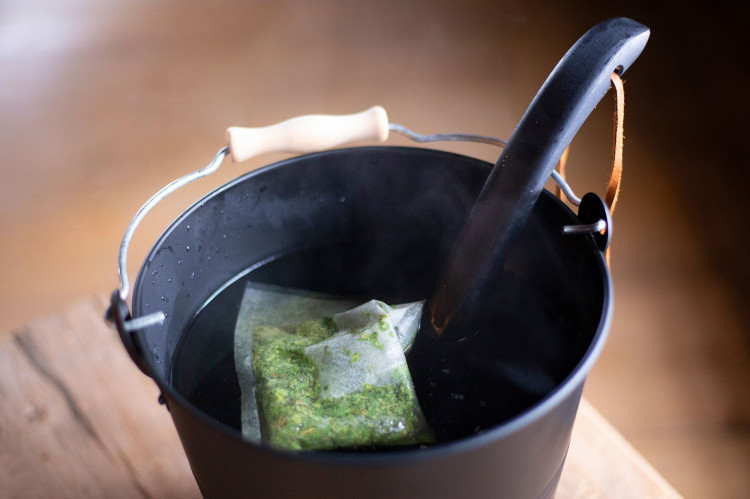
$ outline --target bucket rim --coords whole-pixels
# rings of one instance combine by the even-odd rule
[[[149,374],[169,402],[174,401],[199,422],[229,439],[275,457],[324,465],[368,466],[397,464],[406,462],[425,461],[480,449],[532,425],[565,401],[584,384],[586,377],[599,357],[608,337],[613,314],[614,294],[611,276],[603,254],[597,247],[592,235],[587,234],[585,244],[594,252],[602,289],[602,309],[596,330],[588,347],[578,363],[556,387],[537,402],[511,418],[493,427],[476,434],[447,442],[430,445],[426,448],[381,451],[376,453],[361,453],[341,451],[295,451],[252,442],[245,439],[240,431],[217,421],[204,413],[167,382],[166,378],[150,365]],[[141,312],[139,304],[140,285],[144,278],[145,265],[176,226],[209,199],[252,177],[260,175],[273,169],[282,168],[307,158],[335,154],[399,152],[411,154],[437,154],[453,156],[474,162],[481,168],[491,168],[492,164],[480,159],[448,151],[423,147],[395,146],[368,146],[336,149],[312,153],[281,160],[244,174],[216,188],[195,202],[171,222],[149,250],[134,282],[132,298],[134,316]],[[561,200],[545,189],[541,194],[577,220],[577,215]],[[140,337],[143,331],[138,331],[136,337],[140,344],[145,344]],[[147,357],[145,361],[150,364],[152,359]],[[576,403],[580,403],[580,394]]]

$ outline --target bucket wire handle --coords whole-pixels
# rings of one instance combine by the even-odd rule
[[[308,115],[296,117],[270,126],[257,128],[231,127],[227,129],[228,145],[220,149],[212,161],[205,167],[172,181],[151,197],[136,213],[126,230],[120,245],[118,263],[120,286],[116,292],[118,300],[125,303],[131,291],[127,265],[130,244],[137,228],[148,213],[168,195],[189,183],[214,173],[229,155],[234,162],[240,162],[265,153],[273,152],[306,153],[330,148],[354,141],[373,141],[382,142],[387,140],[390,131],[396,132],[415,142],[462,141],[481,143],[501,147],[506,146],[506,141],[483,135],[451,133],[422,135],[396,123],[389,123],[386,111],[382,106],[375,106],[361,112],[347,115]],[[118,327],[130,332],[163,323],[166,314],[160,311],[135,318],[123,316]],[[555,172],[552,177],[571,202],[576,205],[580,202],[562,176]],[[112,313],[108,313],[107,320],[114,321]]]
[[[228,146],[223,147],[206,167],[179,178],[165,186],[149,199],[138,211],[127,227],[120,246],[118,261],[118,266],[120,285],[116,298],[124,303],[130,293],[130,285],[127,267],[128,253],[131,241],[137,228],[148,212],[167,196],[185,185],[216,171],[228,154],[236,162],[241,162],[264,153],[275,152],[305,153],[329,148],[356,140],[372,140],[383,141],[387,139],[389,130],[387,114],[382,106],[375,106],[362,112],[343,116],[319,115],[300,116],[270,126],[258,128],[230,127],[227,131]],[[119,319],[117,326],[124,331],[128,332],[163,323],[166,315],[160,311],[133,319],[129,314]],[[113,303],[107,315],[108,320],[115,322],[113,311],[117,307],[113,296]]]
[[[138,211],[127,227],[120,246],[118,261],[118,268],[120,283],[119,296],[122,301],[126,300],[130,291],[130,285],[127,268],[128,251],[135,231],[148,212],[168,195],[183,186],[216,171],[219,167],[229,152],[229,147],[225,147],[220,150],[212,161],[205,167],[175,180],[164,187],[151,197]],[[130,331],[154,325],[163,323],[165,316],[163,312],[159,311],[137,318],[130,318],[122,325],[126,331]]]

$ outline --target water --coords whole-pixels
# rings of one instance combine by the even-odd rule
[[[440,442],[463,438],[498,425],[534,405],[563,381],[583,355],[588,343],[558,319],[559,312],[542,296],[536,286],[509,270],[480,315],[484,320],[478,331],[465,341],[448,345],[434,341],[429,335],[421,334],[407,359],[423,411]],[[437,259],[425,259],[422,252],[380,247],[374,240],[354,244],[317,246],[290,253],[272,260],[235,280],[203,307],[189,325],[175,353],[171,381],[174,387],[203,412],[225,425],[240,431],[240,391],[234,366],[233,337],[236,317],[247,281],[252,281],[350,296],[360,296],[363,302],[374,297],[392,304],[425,299],[439,268]]]

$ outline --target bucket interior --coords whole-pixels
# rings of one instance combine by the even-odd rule
[[[443,263],[492,165],[463,156],[428,149],[377,147],[336,150],[291,159],[238,178],[199,201],[171,225],[148,255],[135,284],[133,298],[134,317],[161,309],[168,316],[164,324],[142,333],[146,359],[157,381],[194,409],[239,431],[239,390],[232,358],[234,322],[243,290],[243,279],[328,293],[382,300],[392,304],[426,299]],[[585,359],[603,328],[610,283],[601,255],[589,235],[563,236],[562,226],[579,222],[565,205],[545,191],[538,201],[503,270],[489,290],[478,334],[459,344],[441,345],[420,336],[421,345],[407,358],[422,409],[441,442],[466,437],[478,430],[500,425],[535,405],[560,386]],[[203,334],[185,336],[200,309]],[[222,308],[210,299],[220,291]]]

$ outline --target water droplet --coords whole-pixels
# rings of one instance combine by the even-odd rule
[[[339,196],[339,200],[338,198],[339,203],[345,203],[346,201],[346,197],[342,196],[340,198]]]
[[[193,279],[195,276],[195,272],[191,272],[191,277],[189,278]]]
[[[227,238],[227,234],[223,234],[223,239],[226,239]]]
[[[158,274],[158,271],[155,270],[152,272],[152,276],[154,276]]]
[[[189,231],[190,229],[190,225],[188,225],[190,224],[186,225],[186,230]]]
[[[172,278],[169,278],[168,281],[170,284],[172,282]]]
[[[188,244],[186,247],[186,251],[188,252],[190,251],[190,247]]]
[[[152,284],[155,284],[155,280],[152,280]]]

